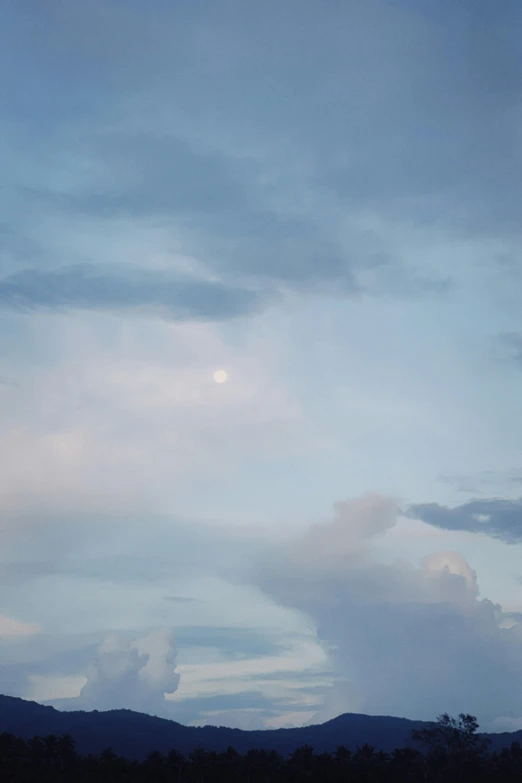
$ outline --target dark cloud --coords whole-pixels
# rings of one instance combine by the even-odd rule
[[[116,186],[95,193],[73,194],[58,194],[42,190],[26,189],[23,203],[36,211],[53,209],[66,218],[91,217],[95,231],[97,220],[115,221],[121,218],[152,219],[180,227],[187,254],[197,257],[203,254],[205,263],[213,270],[223,275],[281,283],[296,288],[335,285],[337,292],[348,294],[362,292],[356,273],[358,267],[375,268],[377,253],[369,242],[359,239],[347,253],[326,231],[309,218],[283,214],[266,204],[266,197],[255,183],[260,174],[249,167],[233,175],[233,185],[228,179],[220,180],[215,167],[225,175],[228,169],[222,163],[199,170],[199,163],[191,170],[189,159],[179,153],[183,174],[169,175],[168,168],[174,165],[171,158],[149,169],[147,148],[154,140],[142,139],[137,151],[121,164],[122,171],[133,171],[132,182],[126,186],[124,177],[114,172]],[[396,270],[390,292],[411,297],[443,291],[447,289],[447,281],[416,279],[402,281]],[[27,259],[29,240],[24,244],[14,232],[4,240],[13,258]],[[43,238],[41,245],[32,240],[33,254],[50,264]],[[163,185],[155,180],[156,168],[165,180]],[[230,158],[229,165],[236,169],[237,163]],[[208,155],[209,161],[222,158]],[[141,155],[146,159],[139,164]]]
[[[95,191],[72,194],[57,193],[50,190],[27,190],[25,195],[28,199],[43,200],[66,212],[102,217],[130,216],[134,218],[164,216],[168,217],[213,216],[214,220],[225,220],[230,213],[237,215],[245,211],[245,200],[252,201],[252,195],[241,180],[247,175],[238,163],[219,154],[195,149],[185,141],[169,135],[106,133],[91,139],[88,149],[89,153],[108,174],[108,181],[102,181]]]
[[[516,161],[517,138],[512,116],[519,111],[521,76],[516,32],[522,20],[520,5],[509,1],[494,11],[484,3],[452,3],[447,1],[437,4],[436,12],[426,13],[426,6],[409,7],[409,15],[402,13],[398,2],[395,13],[388,8],[381,17],[382,25],[372,24],[364,11],[357,17],[356,25],[369,34],[362,36],[367,53],[361,52],[360,74],[339,87],[338,101],[328,119],[332,127],[332,147],[340,146],[343,134],[354,151],[346,165],[332,165],[323,176],[347,202],[373,206],[398,217],[406,215],[421,222],[442,223],[449,229],[486,232],[518,232],[516,205],[521,199],[520,163]],[[399,39],[404,46],[398,52]]]
[[[511,500],[494,498],[490,499],[476,499],[452,508],[433,503],[411,505],[406,512],[407,516],[421,520],[433,526],[448,530],[457,530],[480,533],[503,540],[508,543],[517,543],[522,542],[522,498]]]
[[[391,713],[428,719],[443,709],[456,713],[465,710],[480,715],[482,720],[492,720],[496,715],[512,708],[512,691],[522,683],[517,658],[521,649],[519,629],[510,635],[499,627],[494,605],[487,601],[469,604],[464,608],[453,602],[397,602],[382,600],[378,602],[359,603],[353,600],[336,601],[315,610],[321,622],[320,635],[337,644],[332,656],[338,672],[348,677],[348,682],[333,687],[339,691],[327,696],[326,711],[339,699],[338,712],[354,707],[370,713]],[[390,584],[399,576],[390,572]]]
[[[520,108],[519,29],[522,11],[519,3],[508,0],[495,6],[482,2],[378,2],[338,5],[319,15],[315,3],[264,3],[246,13],[241,3],[235,0],[224,5],[205,2],[193,9],[184,4],[151,15],[139,4],[123,9],[96,4],[54,8],[54,23],[11,10],[6,23],[6,40],[26,40],[33,51],[20,68],[20,51],[7,48],[5,73],[16,73],[15,83],[6,85],[16,154],[29,162],[9,175],[17,206],[13,218],[18,236],[35,237],[31,211],[21,207],[36,199],[52,217],[78,215],[109,221],[114,218],[159,219],[192,231],[208,264],[221,273],[261,276],[296,287],[328,283],[344,294],[366,289],[358,277],[387,252],[392,273],[379,275],[377,288],[392,295],[415,296],[445,292],[449,281],[423,274],[421,258],[411,280],[403,278],[401,241],[391,243],[383,223],[404,227],[430,224],[447,237],[455,232],[519,235],[518,207],[522,192],[516,121]],[[100,42],[113,31],[117,54],[111,57]],[[56,161],[59,173],[53,180],[40,161]],[[72,76],[66,83],[54,77],[65,70]],[[67,47],[56,31],[66,29]],[[47,253],[43,236],[40,254]],[[19,94],[30,97],[21,105]]]
[[[522,367],[522,334],[518,333],[509,333],[500,336],[501,345],[507,350],[510,359],[512,359]]]
[[[164,596],[164,600],[174,603],[184,604],[197,602],[199,600],[192,597],[186,596],[179,596],[174,595],[170,596]]]
[[[131,311],[140,310],[174,320],[221,320],[246,314],[258,308],[263,298],[258,292],[229,286],[222,283],[173,278],[160,272],[102,270],[86,266],[75,266],[52,271],[41,271],[37,269],[27,269],[0,280],[0,307],[24,310],[42,308],[54,310],[79,309],[110,311]]]

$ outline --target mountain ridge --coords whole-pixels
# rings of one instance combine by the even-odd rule
[[[152,750],[167,753],[173,749],[186,755],[198,748],[210,751],[222,751],[231,745],[240,753],[253,749],[277,750],[285,756],[303,745],[309,745],[318,753],[335,751],[337,746],[343,745],[351,750],[366,743],[386,752],[412,744],[411,736],[412,730],[428,727],[430,722],[390,716],[375,716],[353,713],[345,713],[322,724],[293,728],[250,730],[209,725],[202,727],[186,726],[173,720],[122,709],[107,711],[60,711],[53,707],[15,697],[0,695],[0,733],[7,732],[26,739],[36,736],[71,734],[80,753],[98,753],[110,747],[117,754],[127,758],[144,759]],[[522,731],[482,735],[490,738],[492,750],[508,746],[515,740],[522,741]]]

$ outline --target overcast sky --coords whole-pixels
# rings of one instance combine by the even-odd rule
[[[176,0],[5,0],[0,36],[2,186],[0,204],[0,691],[73,709],[129,707],[199,725],[209,723],[246,727],[300,725],[352,711],[430,719],[442,712],[473,712],[485,729],[522,728],[522,280],[520,210],[522,199],[522,6],[518,0]]]

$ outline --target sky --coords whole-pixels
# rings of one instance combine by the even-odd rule
[[[220,0],[46,0],[5,0],[1,27],[0,358],[0,692],[71,709],[132,708],[194,725],[217,724],[250,728],[296,726],[323,721],[347,711],[431,719],[442,712],[475,714],[484,730],[522,729],[522,281],[520,207],[522,200],[522,6],[518,0]]]

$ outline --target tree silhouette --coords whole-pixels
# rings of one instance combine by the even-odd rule
[[[0,734],[0,783],[356,783],[501,783],[522,783],[522,748],[517,741],[498,753],[489,753],[487,744],[478,732],[478,723],[473,716],[462,714],[456,719],[444,714],[431,726],[412,734],[420,748],[404,747],[387,754],[368,744],[361,745],[353,753],[345,746],[339,746],[333,754],[326,753],[316,754],[310,746],[300,747],[286,757],[274,751],[254,748],[241,756],[232,746],[220,753],[199,747],[186,757],[174,750],[165,755],[159,752],[151,752],[144,761],[125,759],[108,749],[97,755],[83,756],[77,753],[71,736],[38,737],[25,741],[10,734]]]
[[[430,779],[438,780],[450,775],[456,780],[461,781],[467,776],[479,769],[490,742],[478,734],[479,725],[476,718],[469,714],[461,713],[456,720],[445,713],[438,717],[437,722],[433,727],[413,731],[412,738],[427,749],[426,760],[426,769]]]

